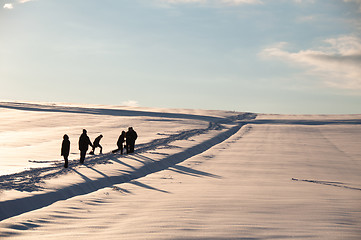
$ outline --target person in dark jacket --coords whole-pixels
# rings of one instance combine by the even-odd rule
[[[127,153],[133,153],[134,151],[135,142],[138,136],[137,134],[132,127],[129,127],[127,132],[126,133],[126,145]]]
[[[83,164],[85,159],[86,154],[89,145],[93,147],[93,146],[88,136],[87,137],[87,132],[84,128],[83,131],[83,132],[79,138],[79,142],[80,158],[80,163]]]
[[[125,131],[122,131],[122,132],[118,139],[117,143],[118,149],[117,149],[114,151],[112,152],[116,152],[120,150],[122,155],[123,153],[123,144],[125,141],[125,135],[126,135]]]
[[[65,134],[63,137],[62,145],[61,150],[61,156],[63,156],[65,161],[64,168],[67,168],[68,166],[68,158],[70,150],[70,143],[68,135]]]
[[[89,153],[93,155],[95,152],[95,148],[99,147],[100,149],[100,154],[102,154],[102,146],[100,145],[100,141],[103,137],[103,135],[99,135],[94,141],[93,144],[92,149],[93,150]]]

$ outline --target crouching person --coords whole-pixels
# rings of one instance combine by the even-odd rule
[[[94,141],[93,143],[92,150],[89,154],[90,154],[94,155],[95,153],[95,148],[99,147],[100,149],[100,154],[102,154],[102,146],[100,145],[100,141],[103,137],[103,135],[99,135]]]

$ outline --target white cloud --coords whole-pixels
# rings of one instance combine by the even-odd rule
[[[29,2],[34,0],[20,0],[17,2],[22,3],[24,3]]]
[[[344,36],[338,38],[328,39],[324,41],[327,45],[316,49],[311,49],[295,52],[291,52],[284,50],[288,43],[280,43],[275,46],[264,49],[261,53],[261,56],[266,57],[277,58],[292,63],[305,66],[309,69],[309,73],[319,76],[327,85],[338,88],[348,89],[361,90],[361,39],[353,36]]]
[[[138,101],[132,100],[126,100],[128,101],[124,101],[120,104],[123,106],[136,107],[140,106],[139,105]]]
[[[7,4],[4,4],[3,8],[6,9],[13,9],[13,4],[9,3],[5,3]]]

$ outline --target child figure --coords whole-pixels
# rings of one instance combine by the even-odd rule
[[[103,137],[103,135],[100,135],[94,140],[92,150],[89,154],[95,155],[94,154],[95,152],[95,148],[99,147],[100,149],[100,154],[102,154],[102,146],[100,145],[100,141]]]
[[[122,155],[123,153],[123,144],[125,141],[125,133],[126,135],[125,131],[122,131],[122,132],[118,139],[117,143],[118,149],[115,151],[119,151],[120,149]]]
[[[68,166],[68,158],[70,150],[70,143],[68,135],[65,134],[63,137],[62,145],[61,150],[61,156],[63,156],[65,161],[64,168],[67,168]]]

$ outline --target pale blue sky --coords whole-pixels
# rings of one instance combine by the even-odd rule
[[[272,113],[361,113],[361,0],[100,0],[0,0],[0,63],[1,99],[35,101],[88,103],[120,105],[130,101],[146,107],[215,109]]]

